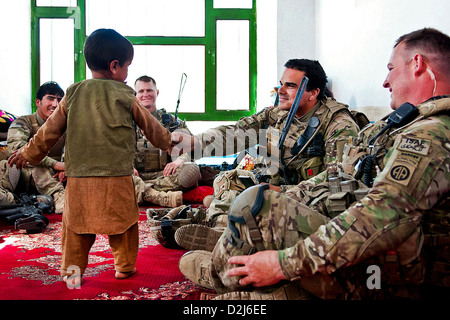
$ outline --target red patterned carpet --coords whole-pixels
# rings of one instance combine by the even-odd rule
[[[146,220],[145,212],[141,212],[140,231],[140,249],[136,267],[138,271],[134,276],[124,280],[115,280],[114,264],[107,237],[99,235],[90,253],[89,264],[83,279],[83,284],[80,289],[69,289],[61,279],[59,273],[61,258],[60,232],[62,223],[60,215],[48,215],[50,223],[42,233],[29,235],[20,230],[14,230],[13,226],[0,222],[0,300],[103,300],[197,300],[205,290],[190,281],[182,275],[178,268],[178,260],[184,254],[186,250],[169,249],[162,246],[153,239]]]

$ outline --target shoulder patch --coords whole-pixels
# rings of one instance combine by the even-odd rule
[[[402,185],[407,186],[416,168],[415,166],[411,166],[410,164],[401,162],[396,162],[392,167],[388,175],[388,178]]]
[[[421,155],[428,155],[429,151],[430,151],[431,141],[426,139],[420,139],[413,137],[404,136],[401,141],[402,142],[398,145],[397,150],[402,151],[409,152]]]

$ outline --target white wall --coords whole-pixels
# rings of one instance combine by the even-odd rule
[[[446,0],[330,0],[318,0],[316,6],[316,41],[317,57],[326,71],[331,81],[333,93],[337,99],[353,107],[374,106],[384,107],[383,109],[389,111],[390,97],[389,91],[381,86],[387,74],[387,65],[395,41],[402,35],[424,27],[433,27],[445,33],[450,34],[450,1]]]
[[[283,63],[290,58],[306,58],[319,60],[328,75],[330,87],[337,99],[359,109],[368,106],[376,106],[370,111],[364,110],[377,117],[389,112],[390,94],[382,85],[387,73],[387,65],[395,40],[403,34],[425,27],[434,27],[450,35],[450,1],[445,0],[283,0],[278,0],[278,25],[277,36],[278,48],[277,59],[278,77],[281,77]]]
[[[316,0],[278,0],[277,11],[277,59],[278,81],[281,77],[284,64],[290,59],[317,59],[316,48]]]
[[[258,13],[258,41],[260,45],[258,52],[258,110],[269,104],[269,92],[272,86],[277,84],[283,70],[282,66],[289,58],[303,58],[318,59],[326,71],[336,98],[352,107],[377,106],[389,111],[389,92],[381,86],[387,72],[386,66],[395,40],[403,34],[424,27],[434,27],[450,35],[450,20],[448,16],[450,9],[450,1],[445,0],[258,0],[258,5],[265,3],[265,10]],[[0,50],[0,107],[16,115],[28,114],[31,110],[31,67],[30,22],[30,1],[0,1],[0,28],[2,43]]]
[[[18,1],[0,1],[0,31],[1,35],[0,60],[0,108],[17,116],[28,114],[31,112],[31,42],[31,35],[30,1],[24,0]]]

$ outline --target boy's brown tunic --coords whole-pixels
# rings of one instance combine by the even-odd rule
[[[131,174],[115,176],[105,175],[81,176],[77,177],[68,175],[65,197],[65,204],[63,220],[67,227],[75,233],[84,234],[121,234],[138,221],[139,217],[139,211]],[[67,100],[65,96],[59,106],[32,140],[33,144],[27,144],[22,150],[23,156],[31,163],[39,163],[46,153],[66,130],[68,118]],[[171,146],[171,135],[169,131],[162,127],[156,119],[141,104],[138,99],[134,98],[132,109],[133,120],[143,130],[145,135],[153,145],[165,150]],[[114,154],[110,154],[111,160],[116,156]],[[89,136],[86,131],[86,140]],[[132,172],[132,163],[129,164]]]

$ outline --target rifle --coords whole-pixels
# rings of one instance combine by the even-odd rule
[[[30,196],[21,193],[18,204],[3,207],[0,211],[0,217],[5,218],[6,221],[10,222],[14,222],[15,229],[24,229],[28,234],[41,232],[49,223],[49,221],[43,214],[52,212],[53,200],[50,196],[38,196],[34,195]],[[40,198],[43,202],[39,201]]]
[[[286,138],[293,120],[296,114],[301,100],[309,80],[305,75],[302,79],[292,106],[290,110],[284,127],[283,128],[278,144],[278,148],[280,151],[280,161],[282,173],[286,183],[289,184],[290,181],[286,165],[284,161],[284,142]]]
[[[186,73],[183,73],[181,77],[180,87],[179,92],[176,109],[175,112],[175,116],[174,120],[172,120],[172,116],[168,113],[164,113],[162,116],[162,122],[165,128],[166,127],[171,132],[175,131],[180,125],[180,124],[178,120],[178,110],[181,98],[181,96],[184,90],[185,85],[187,81],[187,77]]]

